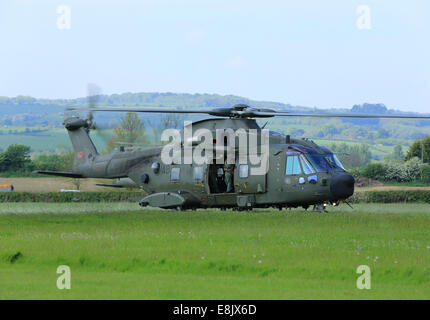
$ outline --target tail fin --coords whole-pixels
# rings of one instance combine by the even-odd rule
[[[73,166],[73,172],[78,172],[82,170],[80,170],[88,160],[92,160],[98,153],[95,147],[93,142],[89,136],[89,123],[85,120],[73,117],[65,120],[64,123],[67,130],[75,152],[75,156]]]

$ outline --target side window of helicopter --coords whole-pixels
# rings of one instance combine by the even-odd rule
[[[180,180],[180,168],[178,167],[172,167],[171,170],[170,181],[171,181],[175,182]]]
[[[288,156],[287,158],[286,169],[286,175],[297,175],[301,173],[302,173],[301,166],[300,167],[299,157],[296,155],[292,156]]]
[[[201,166],[196,166],[198,167],[194,167],[193,171],[194,179],[195,182],[198,183],[203,181],[203,167]]]
[[[246,164],[241,164],[239,167],[239,177],[242,178],[247,178],[248,176],[249,166]]]

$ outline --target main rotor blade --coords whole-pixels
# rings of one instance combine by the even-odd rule
[[[214,116],[244,118],[262,118],[278,116],[293,117],[303,117],[326,118],[353,118],[400,119],[430,119],[430,115],[387,114],[370,114],[348,113],[305,113],[283,112],[278,112],[267,109],[257,109],[249,107],[241,109],[233,107],[234,108],[219,108],[208,110],[194,110],[158,109],[141,107],[139,108],[106,107],[98,108],[88,108],[70,107],[65,110],[72,111],[122,112],[160,113],[181,114],[206,114]]]
[[[256,111],[252,113],[254,117],[265,117],[276,116],[299,117],[304,117],[327,118],[376,118],[399,119],[430,119],[430,115],[402,115],[382,114],[376,115],[378,114],[356,114],[352,113],[348,114],[338,113],[329,113],[325,114],[317,113],[301,113],[279,112],[262,112]]]
[[[208,114],[217,113],[212,110],[189,110],[185,111],[185,110],[165,109],[161,109],[139,108],[132,108],[112,107],[108,107],[88,108],[70,107],[65,110],[72,111],[85,111],[108,112],[132,112],[155,113],[181,113],[185,114],[189,113],[196,114]]]

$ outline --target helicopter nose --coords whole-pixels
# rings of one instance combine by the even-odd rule
[[[354,191],[354,185],[355,181],[354,177],[350,174],[344,173],[339,173],[335,175],[334,175],[331,181],[330,186],[330,191],[333,197],[338,200],[341,199],[345,199],[353,195]]]

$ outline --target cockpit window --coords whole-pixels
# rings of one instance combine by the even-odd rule
[[[331,161],[335,163],[336,166],[344,171],[346,171],[342,164],[335,154],[331,153],[330,153],[326,155],[326,158],[331,160]]]
[[[298,156],[294,156],[293,159],[293,174],[300,174],[302,171],[300,165]]]
[[[296,155],[291,155],[287,157],[286,170],[286,174],[289,175],[296,175],[302,173],[302,171],[299,160],[299,156],[298,154]]]
[[[309,160],[316,170],[320,172],[325,171],[345,171],[345,170],[340,162],[337,158],[333,153],[321,154],[315,153],[311,153],[313,154],[307,154],[306,157]]]
[[[328,149],[323,147],[319,147],[326,152],[322,153],[317,153],[313,148],[298,145],[293,148],[287,150],[287,161],[286,174],[297,174],[301,173],[301,169],[298,173],[294,173],[294,161],[293,156],[297,157],[301,164],[302,169],[305,174],[312,174],[316,172],[339,171],[345,171],[344,167],[336,156]],[[289,160],[290,156],[291,158],[290,163]]]
[[[293,158],[292,156],[288,156],[287,158],[286,167],[286,175],[291,175],[293,172]]]
[[[300,157],[300,161],[302,165],[303,170],[305,174],[310,174],[315,173],[315,171],[312,167],[308,160],[307,160],[303,154],[301,154]]]

